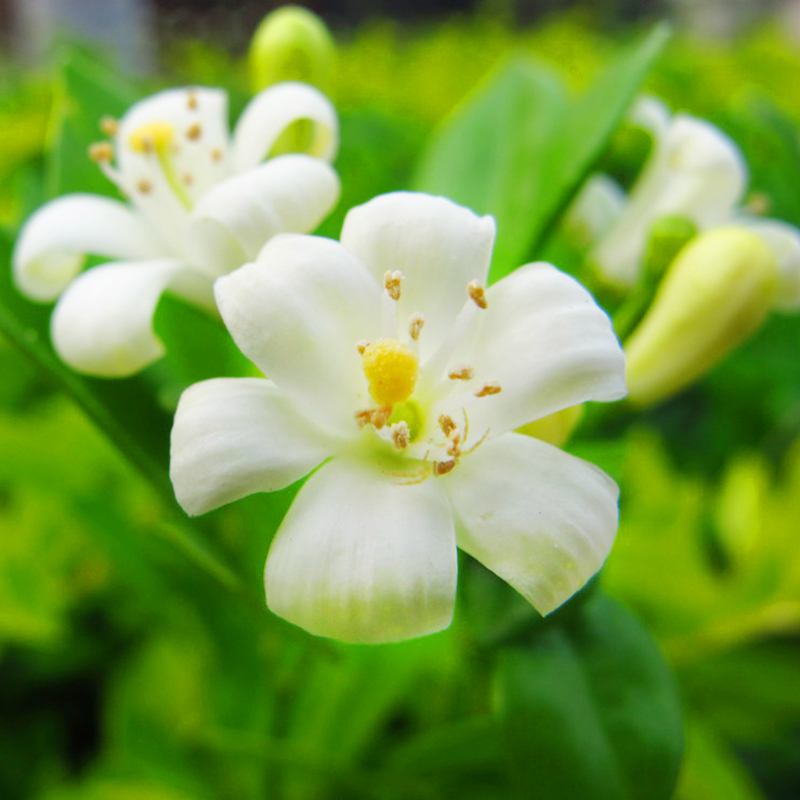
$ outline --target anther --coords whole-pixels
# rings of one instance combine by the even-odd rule
[[[409,334],[412,340],[416,341],[419,337],[425,321],[423,315],[419,313],[415,313],[410,317],[409,324]]]
[[[391,406],[383,406],[372,411],[371,420],[371,424],[378,430],[383,428],[391,415],[393,410]]]
[[[456,465],[456,459],[451,459],[443,462],[438,461],[434,461],[432,467],[433,475],[437,477],[444,475],[453,470]]]
[[[218,162],[222,160],[223,154],[221,148],[213,148],[211,151],[211,157],[214,162]]]
[[[468,366],[461,366],[451,370],[448,374],[448,378],[451,380],[471,380],[474,376],[474,369]]]
[[[359,340],[356,344],[357,349],[359,354],[363,355],[365,350],[369,345],[369,340]]]
[[[100,121],[99,126],[102,132],[109,136],[114,136],[117,134],[119,127],[118,121],[112,117],[108,116],[104,116]]]
[[[187,95],[187,102],[188,108],[192,110],[196,110],[198,106],[198,101],[196,93],[193,89],[189,88]]]
[[[371,423],[373,411],[369,409],[365,410],[362,410],[355,413],[355,418],[359,427],[362,428],[367,425]]]
[[[384,286],[389,295],[393,300],[398,301],[401,295],[401,281],[403,277],[402,272],[395,270],[397,271],[387,271],[384,275]]]
[[[113,158],[113,148],[111,144],[107,142],[98,142],[90,145],[88,151],[89,157],[94,161],[98,163],[111,162]]]
[[[142,178],[137,183],[137,188],[141,193],[146,194],[152,191],[152,184],[148,179]]]
[[[456,425],[450,416],[442,414],[438,420],[440,426],[445,436],[449,436],[450,432],[456,429]]]
[[[479,398],[483,397],[497,394],[501,392],[502,388],[498,382],[495,381],[486,383],[479,391],[475,393],[475,396]]]
[[[185,186],[190,186],[193,184],[194,180],[193,176],[189,173],[184,173],[182,177],[182,180]]]
[[[394,446],[398,449],[404,449],[409,445],[410,439],[410,432],[408,424],[404,421],[401,421],[392,426],[392,439]]]
[[[186,132],[186,136],[188,139],[193,141],[198,139],[201,135],[202,131],[202,127],[199,123],[195,122],[188,128]]]
[[[472,299],[479,308],[486,309],[488,306],[485,296],[485,290],[481,287],[477,281],[471,281],[467,286],[467,290],[471,299]]]

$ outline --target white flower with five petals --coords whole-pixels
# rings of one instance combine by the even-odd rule
[[[313,87],[294,82],[272,86],[251,100],[230,136],[228,130],[226,93],[213,88],[168,89],[134,105],[118,123],[107,119],[104,127],[113,140],[93,146],[91,155],[131,203],[80,193],[55,199],[38,210],[22,229],[13,257],[14,278],[20,291],[34,300],[48,302],[60,297],[50,325],[54,346],[64,361],[81,372],[116,378],[136,372],[163,354],[163,347],[152,331],[152,315],[165,289],[213,310],[213,280],[253,259],[266,240],[280,232],[308,232],[316,228],[338,200],[339,180],[329,163],[338,148],[338,121],[331,103]],[[312,131],[306,154],[279,155],[264,162],[289,126],[299,120],[310,120]],[[114,259],[81,273],[86,254]]]
[[[446,199],[409,193],[383,195],[349,212],[339,242],[318,237],[284,234],[271,239],[254,262],[217,281],[215,289],[221,315],[238,346],[269,378],[215,379],[191,386],[180,399],[172,434],[171,476],[178,501],[189,514],[202,513],[252,493],[281,489],[310,473],[274,538],[266,563],[267,604],[277,614],[315,634],[356,642],[396,641],[437,631],[449,625],[454,607],[458,545],[512,585],[544,614],[561,605],[601,567],[618,526],[617,485],[599,469],[539,440],[512,431],[523,424],[588,400],[617,400],[625,394],[623,355],[607,317],[578,282],[546,263],[528,264],[484,291],[495,231],[493,218],[482,218]]]

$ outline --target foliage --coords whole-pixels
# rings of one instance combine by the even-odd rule
[[[0,282],[0,562],[0,796],[44,800],[238,798],[486,798],[501,797],[669,798],[676,786],[684,740],[681,705],[686,708],[686,755],[676,797],[682,799],[779,797],[781,783],[798,788],[797,765],[791,762],[800,719],[800,571],[794,558],[800,505],[800,372],[793,366],[800,341],[798,318],[773,318],[754,338],[685,395],[642,415],[635,427],[620,409],[590,413],[571,449],[617,476],[624,490],[620,538],[602,578],[543,622],[524,601],[469,558],[462,557],[457,621],[446,633],[403,644],[359,648],[313,638],[270,615],[262,605],[261,571],[269,540],[297,488],[249,499],[197,521],[187,521],[173,499],[166,474],[169,421],[179,391],[197,379],[248,371],[220,327],[172,298],[161,302],[155,323],[171,355],[136,379],[113,383],[79,377],[60,364],[48,342],[48,311],[17,296],[6,269]],[[637,91],[649,85],[675,106],[708,115],[736,137],[750,161],[753,195],[769,198],[775,215],[800,225],[797,57],[778,31],[765,28],[742,43],[714,47],[677,36],[656,63],[665,36],[657,29],[619,47],[576,16],[555,18],[538,30],[517,34],[492,19],[465,20],[409,36],[387,22],[359,29],[342,46],[333,94],[341,107],[343,197],[320,233],[336,236],[346,209],[384,191],[411,186],[445,194],[498,218],[503,237],[494,277],[559,246],[557,220],[587,175],[599,164]],[[3,134],[0,250],[6,263],[16,227],[46,197],[77,190],[114,194],[85,155],[102,115],[118,113],[145,91],[76,51],[64,57],[52,82],[23,76],[0,99]],[[247,99],[243,65],[212,46],[189,41],[170,62],[183,80],[229,86],[235,109]]]

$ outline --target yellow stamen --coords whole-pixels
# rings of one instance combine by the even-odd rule
[[[495,382],[487,382],[478,392],[474,392],[476,397],[480,398],[500,393],[502,389],[499,383]]]
[[[106,162],[107,163],[112,161],[113,157],[113,148],[111,144],[107,142],[97,142],[89,146],[89,157],[94,161],[98,163]]]
[[[186,135],[189,140],[197,140],[201,136],[202,132],[202,128],[200,124],[195,122],[186,130]]]
[[[406,345],[394,339],[381,339],[366,346],[362,356],[362,366],[369,385],[370,394],[378,405],[389,407],[406,401],[412,394],[418,378],[418,359],[415,353]]]
[[[477,281],[472,281],[466,286],[470,297],[480,309],[486,309],[488,306],[485,296],[485,290],[479,285]]]
[[[108,116],[104,116],[100,121],[99,126],[102,132],[109,136],[115,136],[118,131],[119,125],[115,118]]]

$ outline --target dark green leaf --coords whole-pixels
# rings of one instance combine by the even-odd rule
[[[498,676],[499,711],[505,738],[504,751],[520,797],[536,796],[538,800],[577,798],[584,800],[654,800],[670,798],[677,779],[682,749],[682,727],[678,701],[672,677],[655,643],[641,623],[623,607],[598,592],[575,612],[534,632],[528,645],[506,649],[501,655]]]

